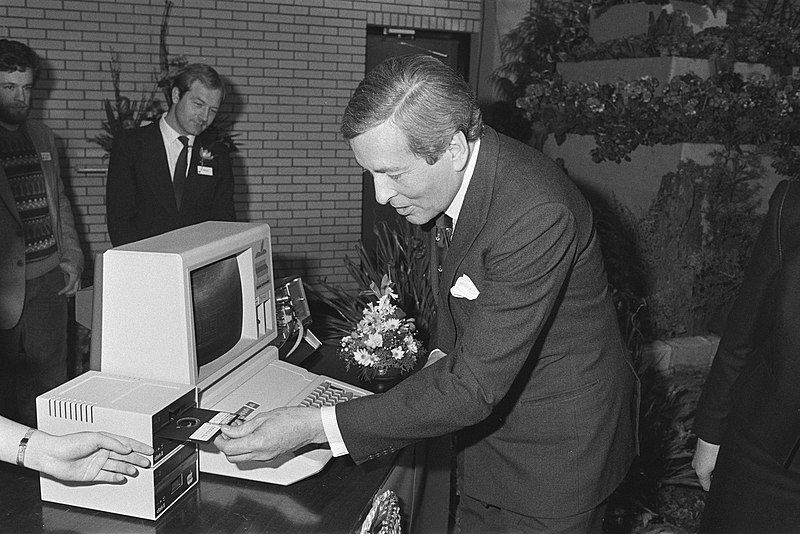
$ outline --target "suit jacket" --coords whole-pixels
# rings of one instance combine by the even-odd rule
[[[767,216],[755,245],[736,300],[727,320],[713,364],[699,400],[694,425],[694,432],[706,442],[724,445],[723,438],[727,425],[734,421],[781,465],[800,472],[800,464],[796,454],[800,438],[800,329],[797,322],[800,317],[800,181],[781,181],[772,195]]]
[[[449,355],[409,377],[386,393],[337,405],[337,421],[349,453],[357,463],[395,450],[417,440],[466,429],[460,436],[463,449],[463,492],[479,500],[526,515],[554,518],[578,513],[596,506],[611,493],[625,476],[634,455],[633,388],[636,379],[619,334],[589,205],[560,169],[540,152],[488,129],[482,140],[475,170],[444,262],[438,297],[437,346]],[[448,291],[463,274],[469,277],[480,292],[475,300],[454,297]]]
[[[115,138],[109,164],[106,197],[108,230],[112,245],[116,246],[209,220],[234,221],[235,217],[233,198],[233,179],[229,155],[224,145],[202,134],[196,138],[188,164],[188,171],[180,211],[176,203],[167,156],[158,121],[143,127],[127,130]],[[199,174],[198,167],[201,163],[201,148],[209,150],[213,157],[209,162],[206,158],[204,166],[213,168],[213,175]]]
[[[2,167],[0,165],[0,329],[9,329],[17,324],[21,316],[24,305],[26,284],[25,243],[22,226],[14,197]],[[42,123],[34,120],[28,120],[23,127],[40,155],[49,154],[40,158],[45,184],[50,214],[57,243],[60,263],[72,264],[79,273],[82,269],[84,262],[69,200],[66,196],[60,174],[59,158],[54,136],[51,130]]]

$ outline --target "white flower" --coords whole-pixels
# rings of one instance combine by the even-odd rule
[[[389,295],[381,296],[378,302],[377,310],[384,315],[388,315],[394,313],[395,309],[395,306],[391,304],[390,297]]]
[[[383,277],[380,291],[375,283],[370,284],[376,300],[365,305],[362,316],[355,329],[341,340],[340,357],[346,361],[348,366],[353,363],[362,367],[362,374],[367,380],[374,375],[374,370],[397,367],[406,372],[412,369],[421,346],[414,336],[415,327],[412,319],[405,318],[403,312],[391,301],[397,297],[387,276]]]
[[[381,328],[382,331],[394,331],[399,329],[401,325],[401,321],[396,318],[388,318],[383,324]]]
[[[368,337],[365,343],[369,348],[377,348],[383,346],[383,337],[378,333],[371,333]]]
[[[355,361],[359,364],[363,366],[373,366],[375,362],[375,356],[363,349],[357,349],[353,354]]]
[[[201,165],[205,166],[207,163],[211,162],[214,158],[214,157],[211,151],[205,148],[200,147],[200,151]]]

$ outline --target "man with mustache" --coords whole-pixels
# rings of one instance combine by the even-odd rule
[[[171,85],[171,104],[168,112],[157,121],[144,127],[127,130],[114,141],[108,171],[106,199],[108,231],[113,247],[209,220],[236,220],[233,199],[233,180],[229,155],[225,146],[205,131],[213,121],[225,96],[225,85],[215,69],[203,64],[189,64],[176,74]]]
[[[35,397],[67,381],[67,299],[78,290],[84,262],[69,201],[65,194],[60,174],[59,157],[53,132],[41,122],[29,118],[31,93],[40,71],[40,61],[36,53],[23,43],[0,38],[0,413],[33,427],[36,423]]]

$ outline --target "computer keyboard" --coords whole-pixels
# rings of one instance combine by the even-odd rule
[[[240,380],[232,391],[226,391],[219,401],[209,404],[207,408],[217,411],[233,413],[252,402],[258,407],[254,413],[267,411],[286,406],[320,407],[334,405],[341,402],[371,394],[370,392],[330,377],[314,374],[275,358],[264,367],[250,374],[246,380]],[[332,452],[327,446],[311,445],[293,452],[286,453],[268,461],[256,461],[232,463],[210,443],[200,448],[200,473],[209,473],[281,485],[289,485],[304,479],[321,471],[332,458]]]
[[[362,393],[355,391],[348,390],[327,380],[320,384],[313,390],[300,402],[299,406],[306,407],[315,407],[330,406],[362,396]]]

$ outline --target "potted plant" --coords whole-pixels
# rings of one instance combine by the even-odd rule
[[[160,41],[159,52],[160,74],[156,76],[151,90],[142,94],[138,102],[133,102],[126,96],[122,94],[120,89],[121,71],[118,54],[112,54],[110,65],[114,95],[114,101],[106,99],[103,104],[106,120],[102,122],[103,133],[97,135],[91,141],[99,145],[106,151],[102,159],[109,158],[113,143],[114,137],[126,129],[135,128],[159,118],[167,110],[161,100],[156,97],[156,93],[162,91],[168,109],[171,100],[170,89],[173,77],[180,69],[189,63],[184,55],[170,56],[167,49],[166,38],[170,11],[173,4],[171,0],[166,0],[160,25]],[[234,139],[237,134],[230,134],[231,123],[228,117],[218,115],[214,122],[206,129],[232,153],[238,150]]]
[[[669,14],[663,12],[645,34],[624,37],[600,43],[588,40],[564,53],[565,61],[557,65],[558,71],[567,79],[606,82],[622,78],[631,79],[647,74],[656,76],[665,83],[674,75],[692,71],[704,78],[718,71],[734,71],[742,74],[761,73],[770,76],[774,74],[791,74],[792,68],[800,64],[800,29],[786,25],[748,22],[740,25],[711,28],[694,34],[688,26],[686,16],[680,12]],[[668,75],[658,75],[653,66],[654,61],[684,62],[685,66],[671,69]],[[644,64],[640,66],[633,65],[631,59]],[[657,60],[641,58],[673,58]]]
[[[398,296],[394,291],[393,285],[387,274],[383,276],[380,287],[372,281],[370,285],[370,298],[375,299],[364,307],[361,318],[353,330],[341,339],[338,355],[344,361],[348,370],[352,366],[358,366],[361,378],[368,382],[377,379],[395,379],[412,370],[422,355],[422,344],[416,337],[416,329],[413,318],[407,317],[402,309],[396,305]]]

